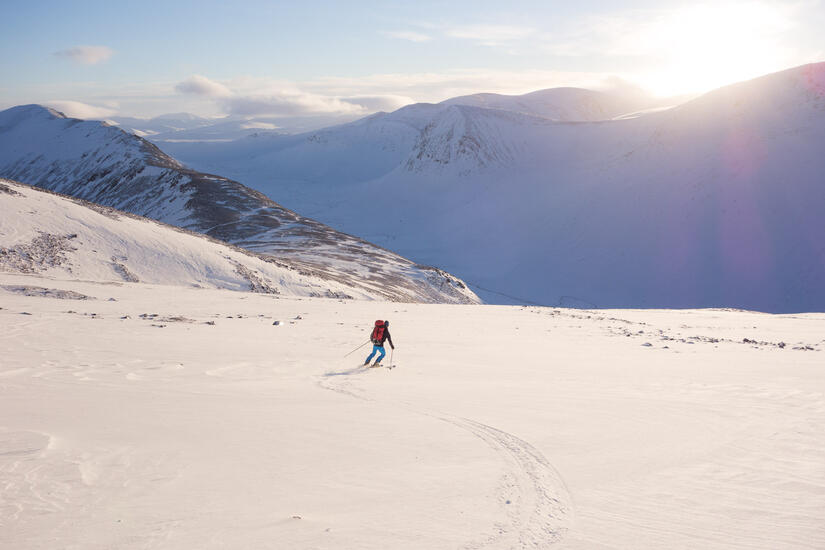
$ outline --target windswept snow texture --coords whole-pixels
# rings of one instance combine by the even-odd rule
[[[5,177],[205,234],[256,253],[268,255],[309,277],[326,279],[335,285],[356,289],[359,294],[396,301],[476,303],[478,298],[463,282],[438,269],[414,263],[394,253],[287,210],[258,192],[229,179],[188,170],[147,141],[104,123],[66,118],[58,112],[35,105],[11,108],[0,113],[0,177]]]
[[[114,285],[0,273],[0,546],[5,550],[79,549],[490,550],[559,549],[569,550],[758,549],[805,550],[825,548],[825,314],[774,315],[736,311],[586,311],[532,307],[387,303],[299,298],[143,284]],[[342,357],[366,339],[377,316],[392,321],[395,369],[361,367],[365,351]],[[93,298],[69,302],[56,296],[13,293],[2,289],[21,286],[53,288]]]
[[[671,109],[622,117],[619,109],[594,101],[603,96],[567,89],[513,97],[480,94],[433,105],[421,104],[301,136],[260,135],[224,144],[172,144],[172,153],[189,165],[234,177],[308,215],[424,263],[438,265],[464,279],[487,301],[599,307],[731,307],[776,312],[825,311],[825,63],[803,66],[720,89]]]

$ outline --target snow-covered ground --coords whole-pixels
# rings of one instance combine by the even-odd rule
[[[199,289],[131,283],[105,284],[0,273],[0,547],[12,549],[263,548],[315,549],[624,548],[825,548],[825,314],[771,315],[739,311],[589,311],[506,306],[427,305],[280,297],[216,289]],[[364,341],[375,318],[389,318],[396,347],[392,369],[360,369],[366,347],[345,358],[345,354]]]

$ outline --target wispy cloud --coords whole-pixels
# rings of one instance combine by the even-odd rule
[[[177,84],[174,89],[180,93],[196,95],[211,98],[217,98],[228,97],[233,94],[227,87],[222,84],[200,75],[192,75],[187,79]]]
[[[445,35],[455,38],[471,40],[485,46],[499,46],[528,38],[536,32],[533,28],[529,27],[509,25],[475,24],[477,25],[454,26],[445,30]]]
[[[220,103],[227,114],[242,116],[288,116],[359,113],[365,111],[362,107],[345,102],[338,98],[300,92],[283,91],[263,94],[233,96],[221,99]]]
[[[367,112],[389,111],[393,111],[403,106],[415,102],[410,98],[405,96],[393,95],[386,95],[361,96],[341,97],[344,102],[359,106]]]
[[[115,114],[116,110],[112,108],[92,105],[76,101],[66,100],[55,100],[43,102],[45,105],[63,113],[69,117],[83,119],[104,119]]]
[[[432,40],[430,35],[414,31],[384,31],[381,33],[388,37],[420,43]]]
[[[223,84],[200,75],[194,75],[175,85],[176,92],[212,99],[222,112],[229,115],[253,117],[283,117],[329,115],[344,115],[361,116],[379,111],[393,110],[414,101],[408,97],[388,93],[384,94],[332,93],[320,86],[313,90],[307,89],[306,83],[301,83],[262,78],[238,78]]]
[[[80,64],[91,65],[97,64],[106,61],[114,55],[114,51],[110,48],[105,46],[76,46],[71,48],[59,51],[54,53],[55,56]]]

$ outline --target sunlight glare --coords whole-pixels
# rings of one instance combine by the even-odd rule
[[[734,4],[704,4],[681,9],[664,16],[640,37],[649,51],[658,52],[659,63],[655,71],[644,78],[644,85],[658,96],[692,92],[702,92],[734,82],[751,78],[786,67],[787,51],[780,46],[779,34],[790,29],[789,19],[781,7],[762,3],[738,3]]]

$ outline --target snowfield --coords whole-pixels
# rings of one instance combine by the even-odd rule
[[[564,548],[568,549],[757,548],[808,549],[825,547],[825,374],[822,355],[825,314],[777,315],[722,310],[592,311],[506,306],[408,304],[290,297],[123,282],[106,284],[3,273],[0,284],[0,547],[12,549],[281,549],[455,549]],[[364,341],[375,318],[388,318],[396,346],[393,369],[359,367],[368,347],[343,356]]]

